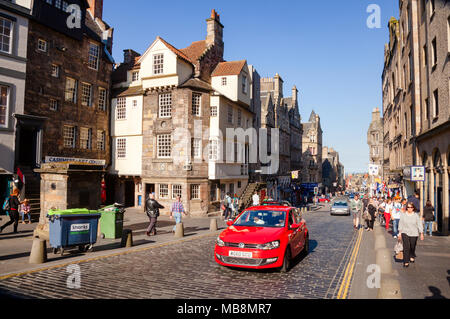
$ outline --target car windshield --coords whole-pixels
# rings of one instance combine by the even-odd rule
[[[281,228],[285,226],[286,218],[286,213],[282,211],[245,211],[232,226],[260,227],[277,227]]]
[[[346,207],[347,205],[347,203],[343,202],[337,202],[332,206],[341,207]]]

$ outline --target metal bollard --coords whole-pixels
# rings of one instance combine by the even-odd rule
[[[184,237],[184,227],[183,223],[180,223],[176,224],[176,226],[175,235],[173,235],[177,238],[181,238]]]
[[[213,232],[217,231],[218,229],[218,225],[217,220],[218,219],[215,218],[211,219],[210,224],[210,231]]]
[[[124,230],[123,231],[121,243],[121,247],[124,247],[129,248],[133,246],[133,241],[132,230],[126,229]]]
[[[33,242],[29,260],[30,265],[31,264],[41,264],[46,262],[47,261],[47,257],[46,240],[35,237],[33,240]]]

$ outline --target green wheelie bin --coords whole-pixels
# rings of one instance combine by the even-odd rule
[[[117,239],[122,237],[124,216],[125,210],[122,205],[118,204],[107,206],[103,208],[98,211],[101,215],[100,222],[100,237],[110,239]]]

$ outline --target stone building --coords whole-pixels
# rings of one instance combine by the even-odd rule
[[[113,31],[102,19],[103,0],[71,1],[72,7],[66,1],[48,0],[34,0],[29,27],[24,115],[17,116],[16,163],[25,173],[27,185],[36,183],[40,192],[41,212],[41,223],[46,220],[45,216],[50,208],[64,209],[78,207],[97,209],[101,203],[101,181],[106,167],[110,164],[109,131],[109,99],[113,61],[111,56]],[[75,28],[71,23],[71,16],[75,17]]]
[[[1,204],[10,193],[12,176],[16,172],[15,163],[15,153],[16,121],[14,115],[19,116],[23,114],[24,109],[27,47],[29,16],[31,9],[30,4],[25,1],[7,1],[1,0],[0,3],[0,154],[0,200]]]
[[[207,22],[207,39],[194,42],[187,48],[177,49],[159,36],[142,55],[130,50],[125,50],[124,63],[118,66],[113,74],[114,90],[112,103],[113,153],[113,163],[110,172],[116,182],[114,198],[131,206],[143,206],[148,193],[154,193],[159,202],[167,208],[162,213],[167,213],[176,195],[181,195],[186,210],[193,215],[205,215],[209,211],[217,209],[226,192],[242,194],[249,180],[250,136],[243,140],[227,135],[227,129],[249,129],[258,121],[259,104],[251,101],[259,96],[255,89],[254,80],[259,81],[259,77],[253,66],[249,66],[246,60],[236,61],[224,61],[223,27],[219,15],[213,10]],[[143,124],[135,125],[136,121]]]
[[[284,97],[283,88],[283,81],[280,75],[276,74],[273,78],[261,78],[261,127],[267,130],[268,138],[268,149],[270,153],[274,144],[278,144],[279,162],[279,168],[276,173],[267,175],[264,178],[267,183],[268,196],[276,199],[283,198],[290,198],[292,177],[291,171],[301,171],[302,165],[301,158],[302,146],[300,142],[303,133],[301,123],[301,118],[299,113],[298,94],[297,87],[293,87],[291,97]],[[273,140],[271,129],[278,129],[278,143]]]
[[[379,170],[379,177],[383,178],[383,167],[384,163],[383,150],[383,139],[384,135],[383,118],[379,116],[381,113],[379,108],[375,108],[372,113],[372,120],[369,126],[367,134],[367,142],[369,146],[369,162],[378,166]]]
[[[421,209],[426,200],[431,200],[437,211],[436,227],[441,233],[448,234],[450,226],[449,215],[448,161],[449,157],[449,89],[449,72],[448,58],[450,50],[450,2],[439,0],[405,0],[400,2],[400,20],[392,18],[389,24],[390,41],[385,50],[385,67],[383,73],[383,95],[385,167],[389,166],[389,172],[385,172],[385,177],[393,177],[403,196],[408,197],[416,190],[420,190],[422,202]],[[416,182],[410,173],[415,166],[425,166],[424,182]]]
[[[339,190],[340,180],[340,173],[341,175],[340,168],[339,153],[333,149],[326,146],[322,148],[322,183],[325,194],[331,193],[335,193]]]
[[[303,155],[303,164],[302,179],[303,183],[313,183],[322,184],[322,136],[323,132],[321,126],[320,117],[313,110],[307,123],[302,123],[303,129],[302,143]],[[318,186],[322,188],[322,185]]]

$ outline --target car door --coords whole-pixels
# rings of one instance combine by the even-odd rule
[[[291,209],[289,212],[288,223],[289,234],[291,249],[292,257],[296,256],[301,250],[301,238],[300,240],[301,235],[300,228],[294,229],[293,230],[292,225],[297,223],[297,221],[295,217],[295,209]]]
[[[306,222],[302,217],[302,215],[300,209],[296,209],[294,212],[294,217],[296,221],[296,223],[300,225],[299,230],[298,228],[299,238],[299,247],[300,251],[299,252],[302,250],[305,244],[306,238]]]

